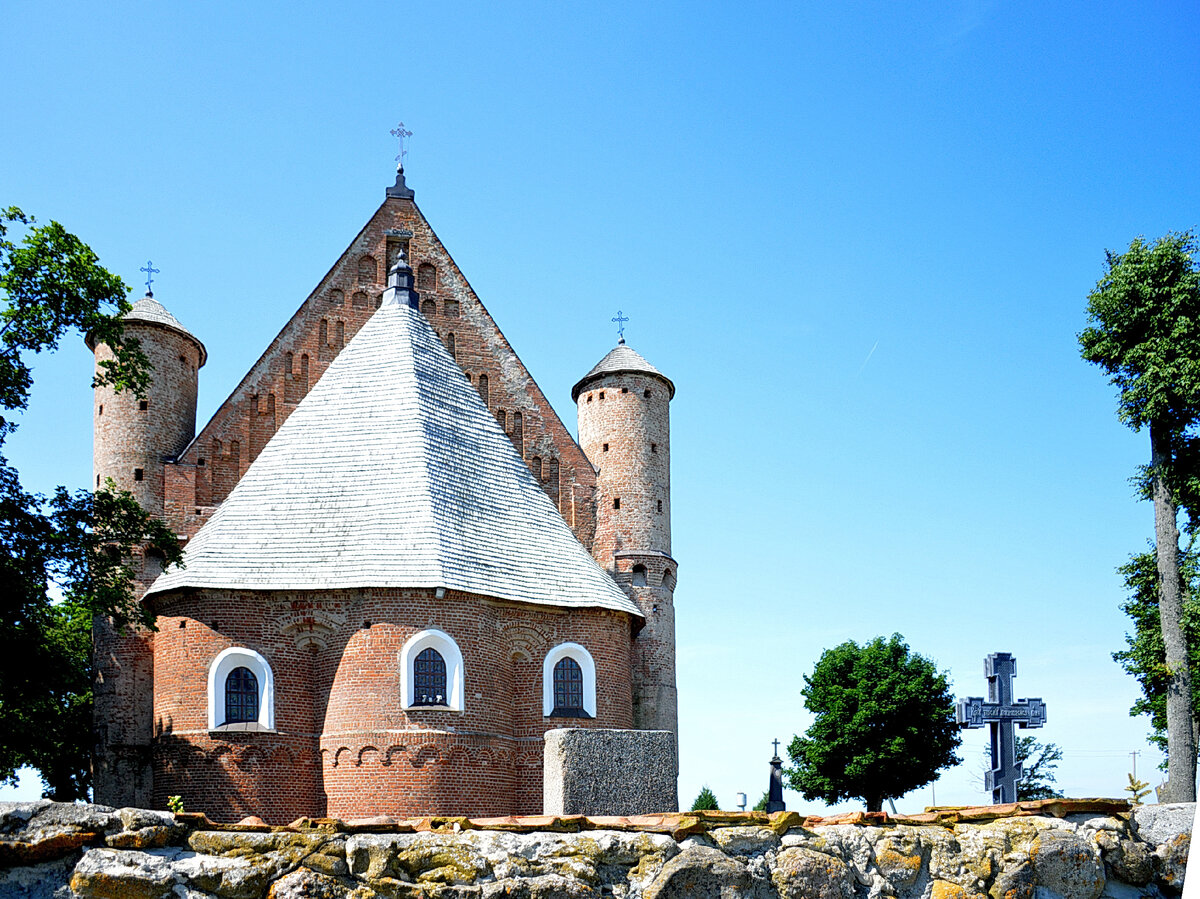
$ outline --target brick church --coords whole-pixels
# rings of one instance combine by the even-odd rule
[[[198,374],[206,359],[205,345],[148,292],[125,318],[155,368],[145,399],[97,387],[94,402],[94,476],[127,489],[185,539],[185,567],[167,570],[151,554],[134,560],[139,594],[157,615],[156,633],[121,634],[96,623],[96,801],[164,808],[169,795],[219,821],[255,814],[274,824],[306,816],[541,813],[543,733],[557,726],[677,730],[673,596],[676,574],[670,543],[669,410],[674,384],[622,341],[573,386],[580,442],[576,443],[420,211],[401,171],[378,209],[200,432],[195,431]]]

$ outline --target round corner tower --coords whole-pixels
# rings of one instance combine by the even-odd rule
[[[205,346],[148,293],[123,317],[124,333],[138,339],[141,349],[152,365],[150,387],[141,399],[128,390],[117,392],[109,385],[100,385],[94,389],[94,488],[99,488],[110,477],[119,488],[130,491],[144,509],[157,518],[164,515],[164,462],[180,454],[195,435],[198,371],[206,362]],[[87,340],[95,354],[97,374],[102,371],[101,364],[114,357],[109,347]]]
[[[151,364],[150,383],[144,398],[104,385],[94,388],[93,486],[99,488],[110,478],[118,488],[130,491],[149,514],[162,519],[165,509],[165,461],[178,455],[195,436],[198,370],[206,361],[205,347],[148,293],[123,317],[124,334],[137,338],[140,348]],[[93,784],[96,801],[119,806],[150,806],[153,794],[149,749],[153,739],[153,634],[139,630],[120,632],[106,618],[98,617],[93,626],[95,746],[93,756]],[[136,594],[140,597],[161,570],[138,552],[141,561],[134,578]],[[102,363],[115,357],[109,347],[88,337],[87,344],[94,353],[97,374],[103,371]]]
[[[634,639],[633,703],[635,728],[678,732],[673,595],[678,568],[671,554],[669,405],[675,391],[673,383],[622,340],[573,388],[572,397],[577,402],[580,445],[597,472],[596,528],[591,555],[629,593],[645,617],[645,623]]]

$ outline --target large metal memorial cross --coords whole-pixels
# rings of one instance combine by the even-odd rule
[[[986,657],[985,672],[988,678],[988,696],[986,702],[981,696],[959,699],[956,706],[956,719],[961,728],[981,728],[985,723],[990,725],[991,737],[991,770],[985,773],[985,787],[993,791],[993,804],[1017,802],[1017,785],[1022,773],[1022,766],[1017,762],[1014,723],[1023,728],[1041,728],[1046,720],[1046,704],[1039,698],[1013,700],[1012,678],[1016,676],[1015,658],[1010,653],[994,653]]]

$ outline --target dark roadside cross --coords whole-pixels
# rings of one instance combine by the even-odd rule
[[[778,750],[780,741],[776,738],[773,742],[774,754],[770,764],[770,776],[766,811],[770,813],[787,810],[783,799],[782,790],[782,760],[779,755]]]
[[[988,696],[986,701],[981,697],[960,698],[956,705],[957,724],[964,729],[979,728],[989,724],[991,739],[991,770],[985,773],[985,787],[993,792],[993,804],[1017,802],[1017,784],[1022,774],[1022,766],[1017,762],[1014,724],[1023,729],[1043,727],[1046,719],[1045,703],[1039,698],[1014,700],[1012,680],[1016,675],[1015,658],[1009,653],[992,653],[985,658],[985,672],[988,679]]]

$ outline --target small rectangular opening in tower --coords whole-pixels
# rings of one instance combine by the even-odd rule
[[[139,482],[143,480],[144,476],[144,470],[140,468],[134,468],[134,480]]]
[[[651,452],[656,454],[657,452],[657,444],[655,443],[651,443]]]
[[[657,503],[657,512],[660,513],[663,511],[663,507],[662,500],[658,500]]]
[[[139,411],[148,411],[148,400],[140,400],[139,403]]]
[[[620,497],[614,498],[613,503],[613,510],[620,510]]]
[[[604,442],[602,450],[604,452],[608,452],[609,450],[609,444]]]
[[[622,387],[621,393],[625,394],[629,392],[627,387]]]

